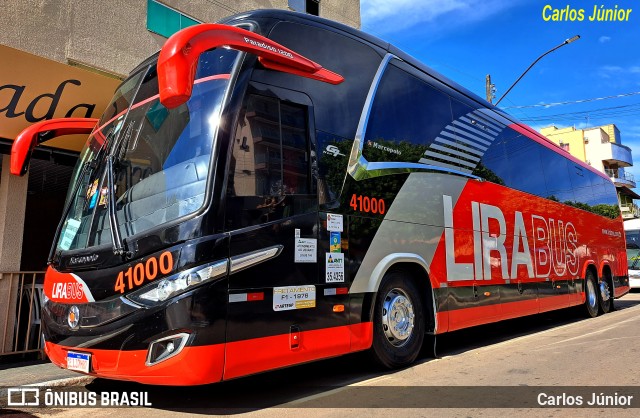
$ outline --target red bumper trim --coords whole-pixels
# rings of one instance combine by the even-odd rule
[[[181,353],[171,358],[152,366],[145,366],[147,351],[143,350],[122,351],[116,350],[92,349],[84,349],[59,345],[49,342],[45,342],[45,350],[52,363],[66,369],[66,356],[68,351],[91,353],[91,370],[90,375],[103,378],[131,381],[147,384],[162,385],[198,385],[221,381],[224,361],[224,344],[205,346],[185,347]]]

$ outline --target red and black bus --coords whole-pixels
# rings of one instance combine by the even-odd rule
[[[614,300],[629,291],[623,227],[614,186],[608,177],[577,160],[528,127],[388,43],[344,25],[316,17],[283,11],[261,10],[229,17],[221,22],[190,27],[171,37],[159,54],[140,64],[119,87],[101,120],[67,119],[40,122],[22,133],[13,146],[12,172],[25,173],[32,147],[58,134],[91,133],[76,167],[46,272],[43,320],[47,354],[56,365],[101,377],[167,385],[203,384],[367,349],[386,367],[400,367],[415,361],[425,337],[462,328],[581,304],[590,317],[612,310]]]

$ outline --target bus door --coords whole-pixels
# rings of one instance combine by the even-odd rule
[[[346,329],[347,314],[336,322],[335,315],[324,315],[327,307],[323,303],[323,290],[320,286],[318,263],[325,261],[318,250],[318,200],[316,180],[313,175],[313,110],[310,99],[304,94],[257,83],[250,83],[232,139],[231,159],[228,172],[225,225],[230,234],[230,255],[229,298],[226,337],[225,379],[348,352],[350,335]]]

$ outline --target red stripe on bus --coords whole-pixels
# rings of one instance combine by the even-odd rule
[[[152,366],[145,366],[147,350],[136,350],[128,351],[96,349],[87,349],[64,346],[45,341],[45,351],[53,364],[63,368],[67,368],[66,357],[68,351],[91,353],[91,371],[90,375],[112,379],[131,381],[147,384],[162,385],[201,385],[220,381],[222,378],[224,358],[224,344],[220,344],[205,346],[185,347],[182,352],[174,357]]]
[[[247,296],[247,301],[263,301],[264,299],[264,292],[257,292],[255,293],[248,293]]]
[[[235,378],[274,369],[290,366],[324,358],[333,357],[348,353],[367,349],[371,346],[373,333],[372,322],[299,332],[298,348],[291,348],[290,334],[285,334],[246,340],[227,343],[226,360],[224,375],[224,380]]]
[[[585,296],[583,293],[552,296],[514,302],[502,303],[499,305],[491,305],[447,311],[448,326],[447,330],[452,331],[469,327],[486,324],[537,313],[577,305],[584,302]],[[497,315],[495,315],[497,306],[499,310]],[[439,330],[438,333],[444,332],[444,330]],[[439,316],[438,319],[444,319]]]
[[[352,325],[300,332],[299,348],[291,350],[290,345],[290,335],[286,334],[240,341],[227,344],[225,366],[225,343],[206,346],[185,347],[179,355],[152,366],[145,366],[147,350],[122,350],[88,349],[71,347],[45,342],[45,351],[52,363],[62,368],[67,368],[66,358],[69,351],[91,354],[91,370],[90,375],[110,379],[133,381],[146,384],[163,385],[196,385],[214,383],[222,380],[224,367],[224,380],[320,359],[368,349],[372,345],[373,327],[371,321]],[[335,341],[345,341],[337,345]]]

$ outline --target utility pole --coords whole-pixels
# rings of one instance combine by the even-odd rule
[[[495,98],[495,94],[496,88],[495,90],[495,85],[491,83],[491,78],[490,74],[487,74],[486,79],[486,100],[490,103],[494,103],[491,101]]]

